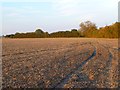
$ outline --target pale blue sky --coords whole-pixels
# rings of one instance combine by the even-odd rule
[[[63,30],[69,30],[74,28],[79,29],[79,24],[82,22],[89,20],[96,23],[97,26],[99,27],[112,24],[113,23],[117,21],[118,21],[118,1],[120,0],[39,0],[41,1],[35,0],[28,1],[22,0],[17,2],[13,2],[16,0],[11,0],[11,2],[3,1],[2,4],[2,32],[4,35],[13,33],[18,32],[30,32],[35,31],[35,29],[39,28],[50,33],[51,32]]]

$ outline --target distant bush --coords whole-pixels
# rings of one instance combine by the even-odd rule
[[[118,38],[119,37],[120,27],[120,23],[116,22],[116,23],[109,26],[104,26],[106,27],[99,28],[98,32],[97,36],[98,35],[97,37],[104,38]]]
[[[49,34],[48,32],[44,32],[43,30],[39,29],[35,30],[35,32],[23,33],[18,33],[18,32],[14,34],[4,36],[10,38],[47,38],[51,37],[49,38],[64,37],[81,37],[96,38],[117,38],[119,37],[120,29],[120,22],[117,22],[111,25],[99,28],[100,29],[97,29],[96,24],[90,21],[85,21],[87,22],[83,22],[80,24],[80,28],[79,30],[75,29],[73,29],[69,31],[62,31],[54,32]]]
[[[80,31],[84,37],[97,38],[118,38],[120,30],[120,23],[118,22],[117,22],[113,24],[108,26],[102,27],[98,29],[97,28],[95,24],[89,21],[87,21],[85,22],[83,24],[83,21],[80,25]]]
[[[77,31],[79,30],[73,29],[70,31],[61,31],[55,32],[50,34],[50,37],[80,37],[80,33]]]

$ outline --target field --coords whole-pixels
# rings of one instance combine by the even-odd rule
[[[29,87],[30,88],[84,88],[88,87],[93,88],[95,87],[100,88],[117,88],[119,80],[118,75],[118,51],[120,50],[118,47],[118,39],[102,39],[80,38],[41,38],[39,39],[3,39],[2,42],[3,44],[2,49],[2,60],[3,88],[9,87],[18,88],[20,87],[25,88]]]

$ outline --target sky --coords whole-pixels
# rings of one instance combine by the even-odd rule
[[[106,26],[104,25],[109,25],[118,21],[118,1],[120,0],[8,0],[10,1],[1,0],[0,7],[0,18],[1,22],[0,23],[0,29],[2,29],[2,31],[0,32],[2,35],[13,34],[17,32],[33,32],[37,29],[39,28],[46,32],[52,33],[51,32],[70,30],[73,29],[78,29],[80,28],[79,25],[81,22],[88,21],[88,20],[94,22],[99,27]]]

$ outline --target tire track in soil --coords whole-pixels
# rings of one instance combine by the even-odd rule
[[[106,83],[105,81],[105,87],[110,87],[110,83],[111,83],[108,77],[109,77],[109,73],[108,73],[110,69],[112,60],[113,59],[113,55],[112,54],[108,48],[102,45],[102,46],[108,50],[109,55],[109,59],[106,64],[105,70],[102,71],[103,74],[105,71],[106,75],[106,81],[105,79]]]
[[[67,67],[69,68],[64,67],[68,65],[68,62],[66,61],[70,61],[71,63],[71,60],[68,60],[74,57],[77,57],[82,54],[84,55],[85,54],[90,52],[88,51],[90,50],[86,49],[87,51],[81,53],[77,54],[75,54],[75,48],[78,50],[79,50],[78,47],[81,46],[83,46],[81,48],[85,45],[91,44],[89,43],[79,43],[81,44],[78,43],[76,44],[71,44],[73,45],[69,44],[71,45],[67,46],[73,49],[69,50],[68,51],[63,53],[63,55],[56,58],[56,61],[53,61],[55,62],[53,66],[52,64],[53,62],[49,63],[48,65],[44,67],[44,72],[41,73],[47,74],[48,72],[48,74],[52,72],[52,71],[55,72],[56,72],[57,68],[58,69],[57,73],[55,74],[57,74],[59,70],[60,70],[60,71],[58,76],[54,76],[54,77],[50,75],[46,77],[47,76],[43,77],[44,79],[42,79],[42,82],[44,80],[44,82],[50,81],[50,83],[46,85],[48,86],[46,87],[53,88],[55,86],[56,86],[57,83],[59,83],[59,81],[61,81],[65,76],[66,78],[66,76],[67,75],[71,72],[73,72],[79,65],[82,61],[85,61],[83,60],[81,61],[80,59],[81,62],[77,64],[74,63],[73,65],[76,67],[71,66],[74,68]],[[62,68],[68,71],[65,71],[69,73],[67,73],[66,74],[66,75],[65,74],[63,71],[64,70],[61,70],[58,68]],[[55,68],[53,68],[55,64],[56,65],[59,67]],[[41,84],[41,79],[40,81],[39,79],[38,84],[39,84],[39,81]],[[60,75],[63,74],[64,73],[64,75],[61,77]],[[39,87],[42,86],[40,85],[37,86]],[[93,50],[94,52],[94,48],[92,48]],[[67,56],[66,58],[66,54],[68,54]],[[75,47],[73,47],[74,45]],[[84,51],[84,49],[82,50]],[[88,55],[87,57],[89,57]],[[56,80],[57,78],[57,81]]]
[[[92,54],[85,60],[79,65],[76,67],[77,68],[73,70],[75,71],[71,71],[66,77],[59,81],[61,82],[58,83],[54,86],[53,87],[54,89],[59,87],[59,88],[64,86],[67,82],[72,76],[72,74],[76,73],[77,71],[81,69],[84,65],[96,55],[96,50],[95,46],[91,45],[94,47],[94,50]],[[91,44],[91,43],[90,42],[90,44]],[[82,44],[81,43],[81,45],[82,45]]]
[[[111,64],[113,57],[112,53],[110,52],[108,48],[101,44],[100,44],[97,42],[98,45],[95,46],[100,46],[99,45],[103,47],[104,48],[103,51],[106,50],[107,50],[108,54],[109,52],[108,60],[103,60],[105,61],[105,65],[104,68],[103,68],[99,70],[97,68],[97,71],[94,71],[98,73],[96,75],[95,73],[94,80],[90,80],[90,83],[86,86],[89,87],[96,88],[94,87],[100,88],[104,88],[102,87],[106,88],[110,88],[110,81],[108,77],[109,77],[109,73],[108,73],[110,69],[111,65]],[[101,79],[98,77],[101,77],[103,76],[106,77]],[[97,48],[98,47],[96,47],[96,48]],[[97,59],[97,58],[96,57],[96,59]],[[93,60],[94,60],[94,59],[93,58]],[[103,61],[102,60],[102,62],[103,62]],[[99,67],[98,66],[98,68],[99,68]]]
[[[99,44],[97,41],[97,45],[98,44],[104,48],[106,48],[103,50],[107,50],[108,54],[109,52],[108,60],[104,60],[107,61],[104,63],[106,63],[103,69],[101,69],[94,72],[98,72],[97,73],[94,78],[96,78],[94,80],[90,80],[90,82],[87,87],[91,87],[95,88],[96,87],[101,88],[102,87],[106,88],[110,88],[110,85],[111,81],[109,79],[109,73],[108,73],[110,70],[111,65],[113,57],[112,53],[109,51],[108,47],[104,46],[105,45]],[[102,76],[107,77],[104,79],[99,79],[99,77],[101,77]]]
[[[106,65],[102,71],[98,73],[100,74],[96,75],[98,76],[102,74],[105,74],[106,77],[104,81],[105,81],[103,84],[105,88],[113,88],[111,85],[114,83],[116,83],[116,81],[114,81],[111,79],[110,78],[110,74],[113,72],[110,72],[112,68],[111,69],[112,65],[113,55],[111,51],[110,52],[110,48],[106,46],[99,43],[99,44],[107,50],[109,54],[109,59],[106,61]]]
[[[68,49],[66,52],[68,52],[68,50],[70,50],[70,52],[73,50],[72,47],[68,47],[67,49]],[[76,46],[78,46],[77,44]],[[50,64],[50,63],[49,62],[49,64]],[[48,65],[47,64],[47,66],[48,66]]]
[[[110,82],[109,75],[111,73],[109,73],[112,61],[113,57],[111,50],[110,52],[108,48],[107,47],[108,54],[109,52],[108,61],[107,59],[105,66],[103,67],[105,68],[101,70],[103,71],[96,70],[98,71],[95,71],[99,73],[95,75],[95,80],[89,80],[90,82],[89,84],[89,81],[87,87],[95,87],[93,88],[98,87],[102,87],[100,85],[104,86],[105,87],[110,88],[110,86],[112,82],[111,80]],[[72,74],[76,74],[74,71],[71,75],[69,74],[70,75],[66,78],[65,79],[63,82],[64,83],[57,84],[59,85],[54,88],[57,88],[59,86],[59,87],[63,87],[68,81],[71,77]],[[99,79],[98,77],[102,75],[105,75],[106,78],[104,79]],[[100,84],[101,81],[106,81],[104,83]],[[106,47],[104,47],[102,44],[101,46],[105,48],[104,51],[105,49],[106,51]],[[77,69],[76,71],[78,71]],[[92,58],[91,57],[91,59],[92,59]],[[82,68],[82,67],[81,66],[81,68]],[[97,82],[98,81],[100,82]],[[93,86],[94,85],[96,86]],[[97,85],[98,85],[98,86],[97,87]]]
[[[100,72],[99,70],[94,71],[99,73],[95,75],[95,80],[92,81],[91,79],[90,84],[88,84],[88,87],[91,86],[93,87],[92,84],[95,84],[95,87],[101,88],[100,86],[97,86],[97,84],[99,85],[102,80],[103,81],[106,81],[102,84],[101,85],[101,86],[110,87],[110,83],[112,83],[112,80],[115,81],[112,79],[108,79],[112,76],[108,75],[112,73],[112,71],[110,71],[111,69],[114,70],[113,68],[115,67],[111,67],[112,65],[112,63],[114,59],[114,52],[111,51],[110,47],[107,46],[107,49],[105,44],[105,47],[103,44],[99,43],[98,43],[93,46],[97,46],[95,47],[94,48],[96,49],[91,49],[95,51],[94,52],[92,51],[90,57],[86,59],[86,60],[81,63],[77,65],[77,68],[73,69],[74,70],[66,74],[65,78],[60,79],[60,81],[53,85],[53,87],[54,89],[59,87],[61,84],[61,88],[64,84],[64,83],[68,82],[69,79],[71,79],[71,75],[73,74],[77,74],[75,73],[79,70],[81,73],[81,68],[85,66],[83,65],[89,65],[85,63],[93,62],[97,59],[99,59],[96,54],[98,54],[98,52],[101,52],[100,53],[103,57],[105,56],[107,57],[102,59],[104,60],[100,59],[101,60],[102,60],[101,62],[105,63],[104,66],[103,70],[102,68]],[[97,51],[97,47],[99,48],[100,47],[96,45],[98,44],[98,45],[102,44],[101,45],[102,52],[99,51],[99,49]],[[105,74],[104,79],[103,78],[100,80],[100,78],[98,78],[98,76],[103,77],[101,76]],[[112,48],[115,50],[120,51],[120,48]],[[103,51],[107,51],[106,54],[107,52],[107,56],[103,54],[106,53]],[[95,61],[99,63],[98,64],[96,62],[96,66],[100,63],[97,61]],[[100,81],[100,82],[94,82],[94,81],[98,81],[99,79]],[[80,45],[82,45],[81,43]],[[114,76],[114,73],[113,74]]]
[[[108,78],[109,77],[109,73],[108,72],[110,68],[109,68],[111,65],[112,57],[113,57],[111,53],[109,55],[109,59],[106,64],[103,70],[102,68],[102,71],[97,71],[98,73],[98,75],[94,76],[97,78],[95,79],[97,83],[96,82],[96,87],[100,87],[98,88],[105,87],[106,88],[110,86],[110,82]],[[102,75],[105,75],[106,79],[104,80],[100,79],[96,79]],[[93,81],[92,80],[89,86],[90,88],[93,84],[94,85],[95,82]],[[102,83],[100,82],[105,81]]]

